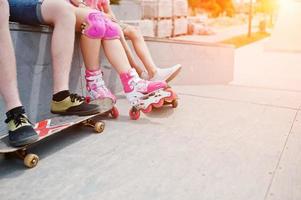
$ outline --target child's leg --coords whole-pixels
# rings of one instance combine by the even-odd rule
[[[140,34],[140,30],[132,26],[127,26],[123,31],[125,36],[129,38],[132,42],[136,53],[144,65],[150,77],[153,77],[156,72],[157,67],[154,62],[152,58],[148,48],[141,33]]]
[[[147,74],[143,73],[141,75],[142,78],[154,81],[164,81],[168,82],[172,80],[180,71],[181,67],[181,65],[175,65],[169,68],[166,68],[162,69],[157,67],[154,62],[147,46],[141,33],[139,29],[136,28],[131,26],[127,26],[124,30],[124,34],[132,41],[134,48],[138,56],[141,60],[145,67],[147,71]]]
[[[82,34],[80,40],[81,51],[82,53],[86,70],[85,72],[86,86],[87,91],[91,101],[95,102],[99,104],[107,104],[111,104],[116,102],[116,98],[106,86],[103,80],[103,76],[102,72],[100,68],[100,63],[99,58],[101,43],[101,39],[93,39],[89,38],[86,34]],[[82,25],[85,24],[88,28],[90,19],[86,18],[92,13],[90,12],[94,13],[89,9],[81,8],[75,8],[75,11],[77,20],[76,26],[78,31],[82,31]]]
[[[85,27],[82,32],[86,37],[87,40],[97,40],[103,39],[102,43],[104,48],[105,53],[108,59],[111,64],[116,70],[120,76],[125,92],[128,98],[132,105],[146,105],[146,107],[159,100],[163,98],[159,95],[155,95],[156,97],[152,99],[150,98],[141,98],[145,95],[160,89],[165,89],[167,86],[165,82],[151,82],[140,79],[136,71],[132,69],[128,60],[127,56],[121,43],[119,39],[114,39],[117,38],[119,33],[118,28],[113,22],[109,21],[100,13],[95,13],[95,11],[90,11],[86,9],[77,8],[77,15],[78,23],[87,23]],[[92,48],[85,48],[86,51],[84,55],[90,54],[88,53],[94,54],[91,50]],[[92,45],[94,42],[88,42]],[[147,102],[147,104],[141,103],[143,102]]]
[[[125,38],[122,30],[120,30],[121,32],[121,36],[120,40],[126,53],[128,59],[131,66],[132,67],[136,70],[139,75],[140,77],[143,71],[138,65],[134,59],[134,57],[130,48],[128,45],[128,44]]]

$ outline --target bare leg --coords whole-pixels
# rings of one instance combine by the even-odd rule
[[[104,50],[107,57],[109,61],[119,74],[123,73],[127,73],[131,68],[131,66],[128,60],[127,56],[121,43],[120,40],[116,39],[118,40],[104,40],[103,43]]]
[[[116,39],[112,40],[104,40],[103,43],[104,50],[107,57],[109,61],[119,74],[128,72],[131,68],[130,64],[127,58],[126,54],[122,45],[119,39]],[[99,51],[101,39],[92,39],[82,35],[81,40],[81,44],[82,52],[84,57],[85,65],[91,67],[95,66],[99,66]],[[75,7],[76,19],[76,27],[77,31],[80,31],[81,24],[85,21],[87,16],[91,13],[91,9],[79,8]],[[88,68],[93,71],[93,67],[92,69]]]
[[[136,70],[139,75],[141,75],[143,71],[139,66],[134,59],[134,57],[131,50],[128,45],[128,43],[127,43],[122,30],[121,31],[121,36],[120,40],[123,46],[129,61],[131,66],[132,67]]]
[[[53,93],[56,93],[65,90],[69,90],[69,75],[70,71],[73,52],[74,45],[75,31],[75,15],[72,9],[72,7],[68,2],[60,0],[44,0],[42,7],[42,12],[43,18],[45,22],[54,26],[54,29],[52,39],[52,45],[51,49],[52,51],[53,73],[54,80]]]
[[[86,69],[91,70],[99,70],[100,66],[99,57],[101,44],[101,40],[95,40],[91,39],[84,35],[82,35],[80,40],[81,50],[83,57]]]
[[[134,27],[130,26],[128,26],[124,31],[124,35],[129,38],[132,42],[136,53],[141,60],[145,67],[150,77],[153,77],[156,72],[157,67],[154,62],[152,58],[148,48],[140,31],[140,30]]]
[[[17,86],[16,64],[15,57],[12,42],[9,30],[9,8],[7,0],[0,0],[0,57],[0,65],[1,69],[0,78],[0,92],[3,96],[4,100],[6,104],[6,109],[7,111],[19,106],[21,106],[21,102],[19,96]]]

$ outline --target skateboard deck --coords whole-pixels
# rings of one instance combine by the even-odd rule
[[[18,157],[24,160],[24,165],[27,167],[32,168],[36,166],[40,158],[36,155],[27,153],[27,148],[45,139],[50,136],[60,132],[64,130],[73,126],[78,125],[89,126],[93,128],[96,133],[101,133],[105,127],[105,123],[99,120],[94,119],[97,116],[101,116],[111,114],[114,118],[113,112],[117,112],[115,107],[112,107],[108,110],[104,110],[100,113],[94,115],[86,116],[78,116],[74,115],[70,116],[57,116],[37,122],[34,126],[35,131],[39,134],[39,139],[33,143],[24,146],[18,147],[14,147],[9,144],[8,137],[7,133],[0,138],[0,154],[14,154]]]

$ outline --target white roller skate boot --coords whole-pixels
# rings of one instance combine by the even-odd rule
[[[107,110],[107,109],[112,107],[113,105],[113,109],[111,109],[110,113],[113,118],[117,118],[119,115],[117,108],[114,106],[116,103],[116,98],[108,88],[107,88],[103,79],[103,75],[101,70],[86,70],[86,76],[85,74],[86,84],[86,88],[88,93],[87,97],[87,101],[96,104],[103,106],[103,110]]]
[[[170,90],[167,89],[167,83],[162,81],[153,82],[140,79],[137,73],[133,68],[128,73],[124,73],[120,75],[121,82],[122,82],[125,94],[130,103],[132,107],[129,114],[130,114],[131,119],[135,120],[140,117],[140,109],[145,113],[151,112],[152,108],[154,107],[158,108],[163,106],[165,100],[174,98],[174,93]]]

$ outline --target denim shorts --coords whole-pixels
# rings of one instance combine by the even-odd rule
[[[14,22],[18,22],[23,24],[34,25],[38,25],[45,24],[41,13],[41,7],[43,0],[8,0],[10,9],[10,21]]]

